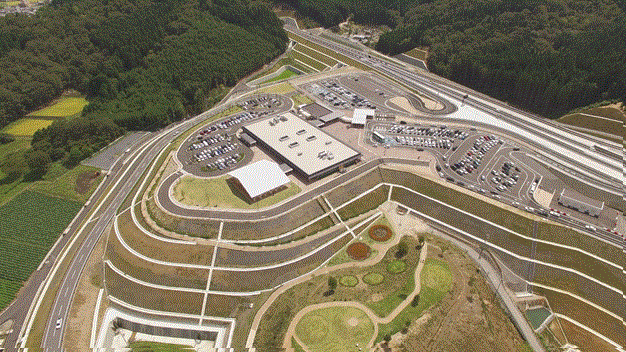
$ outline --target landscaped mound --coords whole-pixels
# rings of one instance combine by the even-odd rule
[[[389,273],[396,274],[404,272],[406,270],[407,266],[406,262],[402,260],[395,260],[388,263],[387,268],[386,268]]]
[[[369,285],[377,285],[383,282],[384,278],[382,274],[374,272],[371,272],[362,277],[363,281]]]
[[[370,247],[366,244],[362,242],[357,242],[350,244],[347,249],[347,252],[350,257],[355,260],[363,260],[368,258],[371,252],[371,251]]]
[[[383,225],[373,225],[369,230],[369,235],[371,239],[380,242],[384,242],[390,239],[392,234],[392,233],[391,229],[387,226]]]
[[[357,285],[358,283],[358,278],[352,275],[345,275],[347,276],[342,276],[339,281],[339,282],[342,286],[349,287],[353,287]]]

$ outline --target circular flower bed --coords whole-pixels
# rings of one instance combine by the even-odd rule
[[[406,262],[402,260],[395,260],[393,261],[389,262],[386,268],[389,273],[396,274],[400,273],[405,271],[407,266]]]
[[[376,285],[380,284],[384,281],[384,277],[381,273],[371,272],[363,276],[363,281],[369,285]]]
[[[358,283],[358,278],[354,276],[350,275],[345,275],[347,276],[342,276],[339,281],[339,282],[342,286],[349,287],[353,287],[357,285]]]
[[[371,251],[370,247],[366,244],[362,242],[356,242],[351,244],[350,244],[347,249],[347,253],[352,259],[357,260],[363,260],[368,258],[371,252]]]
[[[382,225],[374,225],[369,229],[368,233],[371,239],[375,241],[382,242],[384,242],[390,239],[392,235],[392,231],[391,230],[388,226]]]

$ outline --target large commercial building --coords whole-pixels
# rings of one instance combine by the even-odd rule
[[[325,132],[290,113],[255,122],[243,127],[244,132],[256,139],[259,145],[265,147],[268,151],[281,159],[308,180],[318,179],[356,162],[360,159],[361,154],[347,145],[329,135]]]

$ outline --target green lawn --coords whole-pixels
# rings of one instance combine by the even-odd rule
[[[411,322],[423,314],[426,309],[438,303],[450,288],[452,284],[452,274],[447,263],[436,259],[427,259],[421,274],[421,288],[418,305],[414,307],[410,304],[403,310],[389,324],[380,324],[378,334],[376,341],[381,341],[386,334],[392,335],[405,327],[407,321]]]
[[[28,118],[22,118],[8,125],[1,130],[2,132],[16,136],[26,136],[30,137],[37,131],[46,127],[50,126],[53,122],[53,120],[40,119]]]
[[[180,202],[184,204],[193,206],[244,209],[254,209],[267,207],[280,202],[293,196],[300,192],[300,188],[295,183],[290,183],[286,189],[252,204],[248,203],[242,194],[236,189],[231,187],[227,181],[230,176],[226,176],[210,179],[201,179],[187,176],[182,178],[178,184],[174,187],[174,197]]]
[[[279,75],[269,80],[262,82],[265,83],[269,83],[283,80],[288,79],[295,76],[298,76],[298,73],[288,68]]]
[[[307,347],[312,352],[324,352],[331,351],[335,352],[348,351],[357,351],[356,344],[364,348],[371,339],[374,331],[374,327],[373,323],[365,313],[359,309],[351,307],[333,307],[331,308],[323,308],[310,312],[303,316],[296,326],[296,333],[299,338]]]
[[[87,104],[88,106],[88,101],[83,97],[66,97],[60,99],[52,105],[48,107],[38,110],[29,114],[28,116],[44,117],[51,118],[60,118],[73,117],[79,115],[82,111]]]
[[[24,191],[7,203],[0,207],[0,260],[0,285],[0,302],[7,303],[13,298],[23,281],[27,279],[40,263],[58,237],[81,207],[81,203],[46,196],[36,192]],[[5,307],[1,304],[0,309]]]
[[[195,349],[189,346],[173,344],[154,342],[140,341],[137,341],[129,343],[130,351],[133,352],[178,352],[195,351]]]

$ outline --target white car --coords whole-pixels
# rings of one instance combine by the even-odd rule
[[[60,319],[57,319],[56,324],[56,329],[60,329],[62,325],[62,319],[58,318]]]

